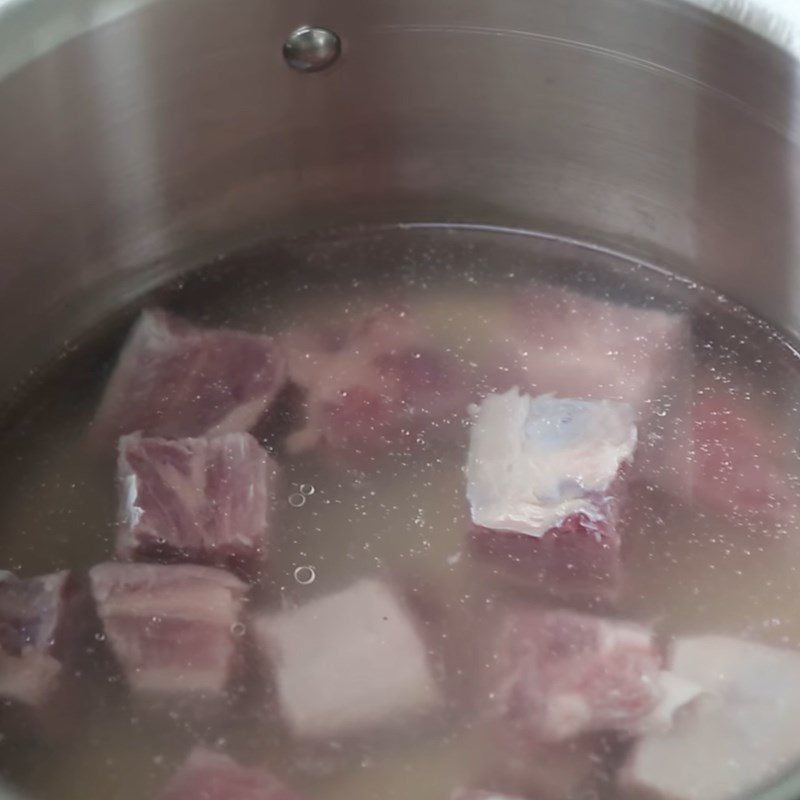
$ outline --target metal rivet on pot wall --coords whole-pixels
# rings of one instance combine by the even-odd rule
[[[339,37],[329,29],[307,26],[303,26],[292,32],[287,39],[283,47],[283,56],[289,66],[300,71],[310,72],[322,70],[333,64],[339,56],[341,51],[341,43]]]

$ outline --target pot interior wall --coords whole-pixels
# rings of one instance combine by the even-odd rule
[[[785,328],[796,328],[796,183],[795,63],[764,41],[679,2],[551,0],[547,2],[456,0],[356,3],[164,0],[85,34],[20,70],[0,83],[0,206],[0,250],[3,254],[1,337],[16,344],[0,354],[0,371],[9,386],[89,326],[171,274],[256,238],[342,223],[467,222],[526,228],[578,239],[678,271],[719,288]],[[345,54],[329,71],[312,74],[291,71],[281,59],[281,42],[296,25],[310,22],[330,27],[342,36]]]

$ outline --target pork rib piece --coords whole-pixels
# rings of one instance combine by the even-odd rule
[[[727,637],[710,635],[680,639],[674,644],[669,667],[677,675],[698,685],[704,693],[680,714],[672,731],[647,734],[635,745],[621,774],[622,784],[630,795],[673,800],[729,800],[750,795],[761,786],[797,764],[800,759],[800,653]]]
[[[706,394],[699,398],[693,407],[692,500],[708,508],[727,515],[747,519],[753,514],[765,516],[775,521],[782,519],[787,507],[789,492],[786,480],[787,468],[782,457],[779,436],[758,411],[721,392]]]
[[[594,732],[613,732],[627,737],[652,727],[669,727],[674,711],[696,695],[696,687],[665,671],[652,632],[636,624],[560,610],[509,609],[501,621],[488,674],[486,712],[489,717],[502,721],[533,743],[556,743]]]
[[[259,617],[253,623],[254,636],[263,661],[273,672],[283,717],[294,736],[305,739],[317,739],[355,734],[375,727],[398,724],[410,718],[422,716],[438,707],[441,699],[425,645],[418,632],[410,611],[389,586],[375,579],[363,579],[344,590],[312,601],[298,608]]]
[[[130,334],[107,386],[92,427],[92,437],[97,445],[107,446],[121,435],[138,432],[149,435],[175,438],[247,431],[254,425],[276,396],[285,381],[285,359],[271,337],[235,331],[200,328],[162,310],[150,310],[143,313]]]
[[[338,451],[370,452],[405,441],[413,441],[414,436],[446,425],[462,413],[467,403],[465,384],[453,360],[424,337],[419,321],[406,309],[385,307],[375,311],[343,328],[321,331],[294,330],[281,339],[288,358],[290,380],[304,391],[305,425],[289,437],[287,444],[290,451],[299,452],[321,444]]]
[[[75,626],[70,618],[73,609],[74,584],[69,572],[63,571],[22,580],[7,572],[0,573],[0,696],[5,700],[36,708],[43,706],[52,696],[61,683],[64,661],[70,648],[69,637]]]
[[[623,400],[639,412],[660,395],[676,370],[676,360],[686,359],[689,339],[688,321],[685,314],[615,303],[557,286],[539,286],[516,301],[516,315],[508,337],[512,357],[527,379],[523,384],[538,393],[553,393],[585,399]]]
[[[284,785],[276,778],[263,769],[242,766],[226,755],[200,747],[196,747],[159,796],[159,800],[301,800],[301,796]]]
[[[690,410],[693,382],[693,368],[690,325],[686,313],[626,305],[556,286],[539,286],[515,301],[506,344],[508,366],[518,374],[518,384],[533,395],[548,393],[583,399],[623,401],[633,408],[640,431],[640,446],[637,453],[635,474],[656,485],[685,490],[687,449],[691,439]]]
[[[195,693],[213,698],[224,694],[236,659],[238,641],[235,631],[246,586],[237,578],[225,571],[203,566],[105,563],[93,567],[90,572],[92,592],[108,643],[133,691],[154,695],[174,695]]]
[[[117,540],[117,555],[124,560],[170,562],[189,562],[226,568],[248,577],[256,576],[267,554],[269,522],[278,472],[276,464],[250,434],[232,434],[211,438],[184,439],[173,441],[134,435],[120,439],[118,466],[120,497],[120,524]]]
[[[543,581],[547,588],[565,592],[613,587],[618,580],[621,543],[617,523],[625,486],[625,473],[636,449],[637,431],[631,407],[621,402],[562,399],[547,395],[533,398],[514,389],[500,395],[490,394],[474,410],[466,475],[468,500],[474,525],[473,542],[478,552],[502,557],[521,566],[533,582]]]

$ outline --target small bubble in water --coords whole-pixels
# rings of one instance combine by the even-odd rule
[[[297,582],[302,585],[307,585],[313,583],[316,577],[315,569],[311,566],[298,566],[294,572],[294,577]]]
[[[105,641],[105,634],[101,632],[97,632],[99,633],[95,633],[94,637],[96,641],[101,642]]]
[[[243,636],[246,630],[245,625],[241,622],[236,622],[231,625],[230,629],[232,634],[236,636]]]
[[[306,500],[306,495],[299,493],[293,493],[288,499],[290,506],[297,508],[301,507],[305,504]]]
[[[311,484],[304,483],[300,485],[299,490],[302,495],[306,497],[312,496],[315,492],[315,487]]]

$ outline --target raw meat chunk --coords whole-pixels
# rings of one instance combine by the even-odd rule
[[[466,477],[472,520],[477,528],[472,538],[481,552],[505,556],[522,564],[532,578],[544,580],[552,588],[568,590],[614,583],[618,574],[620,543],[617,522],[624,486],[624,471],[633,457],[638,435],[630,406],[614,401],[585,401],[544,396],[532,399],[515,388],[501,395],[491,394],[474,410]]]
[[[244,767],[225,755],[200,747],[196,747],[159,796],[159,800],[300,800],[300,795],[289,789],[264,769]]]
[[[542,538],[475,527],[471,529],[469,545],[471,554],[487,566],[505,583],[513,582],[558,596],[569,597],[597,597],[611,601],[617,597],[623,582],[621,539],[617,527],[618,514],[616,504],[608,504],[607,509],[607,526],[587,534],[587,529],[578,518],[573,518],[559,528],[548,531]],[[620,500],[623,490],[614,488],[615,499]]]
[[[138,692],[156,695],[196,693],[213,697],[222,695],[229,681],[236,657],[237,639],[235,632],[246,584],[225,571],[203,566],[104,563],[93,567],[90,573],[92,591],[108,642],[131,688]]]
[[[455,359],[449,358],[423,336],[420,325],[407,310],[400,308],[383,308],[342,329],[309,332],[301,330],[289,332],[282,340],[288,359],[290,379],[304,391],[305,425],[289,437],[287,447],[294,452],[310,449],[320,442],[335,450],[370,452],[445,425],[462,414],[468,402],[463,380],[455,365]]]
[[[536,394],[551,393],[584,399],[622,400],[639,413],[661,395],[688,355],[689,332],[688,321],[684,314],[618,304],[559,287],[540,287],[517,301],[515,320],[509,331],[510,356],[524,377],[521,384]]]
[[[626,463],[631,460],[636,446],[637,434],[632,411],[626,404],[609,401],[585,401],[559,398],[549,395],[533,398],[513,389],[501,395],[490,394],[474,411],[467,470],[468,494],[474,524],[494,530],[516,532],[537,538],[577,517],[588,531],[601,528],[606,524],[607,493]]]
[[[632,795],[673,800],[730,800],[748,795],[800,762],[800,653],[721,636],[709,635],[679,639],[673,649],[670,668],[676,675],[699,686],[703,694],[680,713],[673,730],[645,735],[634,747],[621,776],[623,785]]]
[[[8,572],[0,572],[0,647],[7,652],[18,653],[27,648],[60,654],[67,644],[63,639],[69,625],[68,614],[74,589],[70,573],[65,570],[50,574],[26,579],[21,579]]]
[[[122,435],[136,432],[172,438],[242,432],[251,428],[274,399],[285,380],[285,359],[272,338],[243,332],[200,328],[161,310],[144,311],[130,334],[107,386],[93,424],[92,437],[97,444],[105,446]]]
[[[292,733],[299,738],[315,739],[353,734],[378,726],[396,723],[431,712],[440,704],[440,695],[424,643],[417,631],[411,613],[388,586],[376,579],[363,579],[343,591],[317,599],[296,609],[260,616],[253,624],[255,639],[263,659],[273,670],[282,714]]]
[[[518,385],[531,394],[553,393],[565,397],[624,401],[633,408],[640,434],[635,466],[632,475],[673,491],[686,492],[688,479],[685,468],[691,436],[690,410],[693,384],[693,363],[690,325],[686,314],[619,304],[560,287],[539,287],[517,301],[508,330],[506,358],[510,369],[516,372]]]
[[[71,619],[74,593],[70,575],[66,570],[56,573],[22,580],[7,572],[0,573],[0,696],[5,700],[39,708],[52,696],[61,682],[64,661],[69,647],[69,630],[75,628]]]
[[[663,672],[661,657],[651,632],[635,624],[564,611],[520,609],[507,611],[499,629],[489,673],[486,709],[489,717],[501,720],[533,742],[555,743],[593,732],[611,732],[630,736],[650,727],[669,727],[674,711],[695,695],[695,687]]]
[[[713,510],[735,516],[746,516],[753,513],[765,514],[771,518],[778,518],[786,508],[789,492],[786,483],[786,469],[783,464],[775,433],[759,413],[723,393],[713,393],[700,397],[693,408],[692,487],[692,500]]]
[[[185,561],[228,568],[247,576],[256,575],[267,553],[269,518],[277,475],[277,465],[250,434],[232,434],[211,438],[171,440],[143,437],[136,434],[120,439],[118,473],[120,484],[120,525],[117,541],[117,555],[124,560],[171,562]]]

